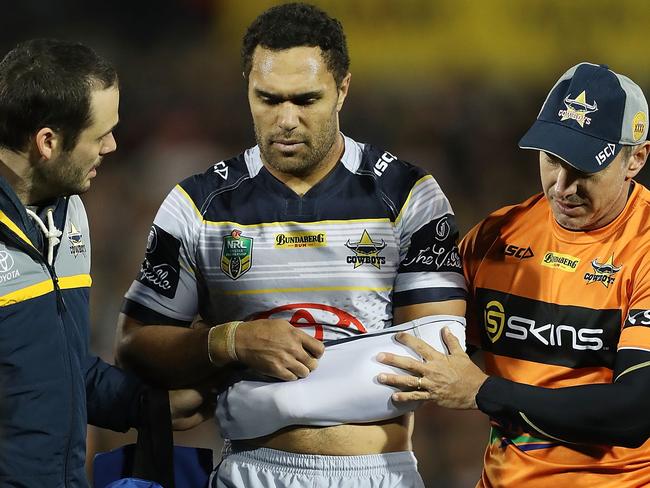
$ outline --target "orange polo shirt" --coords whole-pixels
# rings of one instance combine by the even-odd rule
[[[617,351],[627,347],[650,351],[650,191],[636,182],[623,212],[608,226],[589,232],[571,232],[557,225],[544,194],[535,195],[521,204],[496,211],[470,231],[459,246],[471,297],[468,312],[468,342],[484,349],[487,373],[522,383],[552,388],[611,382]],[[598,445],[583,445],[561,442],[561,433],[535,431],[510,434],[494,423],[484,462],[484,469],[478,487],[574,488],[587,487],[619,488],[650,486],[650,441],[636,449]]]

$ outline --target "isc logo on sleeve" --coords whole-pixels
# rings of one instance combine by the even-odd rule
[[[388,164],[397,158],[388,152],[384,152],[380,158],[375,164],[374,168],[374,172],[377,176],[381,176],[388,167]]]

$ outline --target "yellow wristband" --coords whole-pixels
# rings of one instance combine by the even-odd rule
[[[235,334],[237,328],[243,321],[233,321],[211,327],[208,333],[208,357],[211,363],[218,366],[224,365],[225,363],[238,360],[236,351]]]

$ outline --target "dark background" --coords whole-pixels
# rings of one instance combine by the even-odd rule
[[[517,141],[535,117],[549,89],[566,69],[580,61],[604,63],[637,81],[647,94],[650,87],[650,66],[646,58],[648,6],[643,0],[483,0],[333,0],[313,2],[341,20],[346,30],[352,61],[352,85],[341,119],[342,132],[360,141],[371,142],[432,172],[454,206],[462,235],[491,210],[516,202],[539,190],[536,154],[516,148]],[[123,294],[140,267],[150,223],[160,202],[176,182],[254,144],[239,56],[239,44],[246,26],[265,8],[279,2],[234,0],[114,0],[107,2],[72,0],[1,0],[0,51],[3,55],[21,40],[36,37],[55,37],[85,42],[116,64],[121,78],[121,122],[116,132],[118,151],[106,159],[85,199],[93,233],[93,350],[111,362],[116,319]],[[488,435],[487,421],[481,413],[449,411],[425,405],[417,413],[415,449],[427,487],[472,487],[477,480]],[[96,450],[106,450],[133,440],[134,435],[89,429],[89,460]],[[177,435],[177,442],[219,448],[221,441],[214,426],[209,422],[194,431]]]

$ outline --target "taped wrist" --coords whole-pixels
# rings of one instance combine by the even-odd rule
[[[211,363],[217,366],[221,366],[231,362],[238,361],[236,350],[235,334],[238,327],[243,321],[233,321],[211,327],[208,333],[208,357]]]

